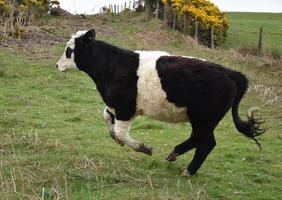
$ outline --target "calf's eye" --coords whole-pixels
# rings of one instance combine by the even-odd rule
[[[71,58],[71,54],[72,54],[74,50],[69,47],[66,49],[66,58]]]

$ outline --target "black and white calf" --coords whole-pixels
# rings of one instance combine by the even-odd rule
[[[112,138],[121,145],[127,144],[135,150],[151,155],[153,151],[151,147],[130,137],[129,132],[131,124],[137,115],[145,115],[158,120],[175,123],[186,121],[190,121],[192,128],[191,136],[182,143],[176,146],[166,159],[173,162],[179,156],[196,147],[195,155],[183,175],[194,175],[216,144],[214,133],[214,129],[230,108],[232,108],[232,115],[237,130],[246,136],[253,139],[259,144],[255,137],[265,132],[258,127],[262,121],[254,118],[253,114],[256,109],[250,109],[248,113],[248,121],[242,121],[238,114],[238,106],[248,87],[248,80],[241,73],[204,60],[190,57],[169,55],[165,52],[151,51],[132,51],[119,48],[95,39],[95,30],[77,32],[67,44],[64,54],[57,64],[57,68],[61,71],[71,68],[77,68],[83,71],[93,79],[106,105],[104,112],[104,118],[108,124]]]

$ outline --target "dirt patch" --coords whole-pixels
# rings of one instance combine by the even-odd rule
[[[48,47],[61,42],[65,39],[64,38],[55,36],[55,35],[50,34],[47,32],[42,32],[41,30],[37,29],[33,30],[30,30],[25,37],[26,38],[20,39],[13,38],[6,41],[1,45],[3,45],[7,47],[10,47],[21,48],[21,50],[27,50],[31,47],[35,45],[39,45]]]
[[[117,31],[111,26],[109,24],[106,19],[101,16],[89,16],[71,15],[69,14],[58,17],[53,18],[49,20],[40,20],[36,21],[34,27],[27,27],[27,33],[24,38],[21,39],[13,38],[0,42],[0,47],[7,51],[20,52],[24,52],[28,54],[30,59],[48,59],[53,57],[52,53],[50,53],[50,49],[59,44],[66,43],[70,39],[71,35],[80,30],[88,30],[94,28],[98,34],[112,36],[114,37],[118,35]]]
[[[35,30],[29,31],[25,38],[21,39],[12,38],[0,44],[0,46],[4,47],[5,52],[6,51],[20,52],[24,52],[29,55],[29,59],[33,60],[34,59],[49,59],[53,57],[53,53],[50,53],[50,48],[64,41],[64,38],[60,37],[58,37],[49,33],[40,31],[38,28],[37,30]]]

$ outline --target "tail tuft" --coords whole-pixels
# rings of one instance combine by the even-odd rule
[[[266,130],[262,128],[260,128],[260,125],[264,123],[266,121],[261,118],[257,118],[255,117],[255,113],[257,113],[260,109],[257,107],[253,107],[249,109],[248,112],[247,119],[248,117],[248,133],[249,131],[248,137],[249,137],[254,140],[257,144],[259,146],[260,150],[262,150],[262,146],[260,142],[256,139],[256,137],[264,133]]]

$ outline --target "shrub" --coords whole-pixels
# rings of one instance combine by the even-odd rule
[[[228,27],[228,20],[226,14],[220,11],[218,7],[214,4],[207,0],[162,0],[165,5],[172,7],[173,11],[181,18],[186,18],[192,27],[197,19],[199,23],[199,38],[201,42],[207,45],[210,44],[210,27],[214,25],[215,35],[215,44],[219,44],[221,42],[225,39]]]
[[[30,26],[34,17],[39,16],[45,14],[55,5],[59,5],[59,2],[56,0],[0,0],[0,38],[4,39],[10,36],[20,38],[27,35],[27,29],[23,27]]]

